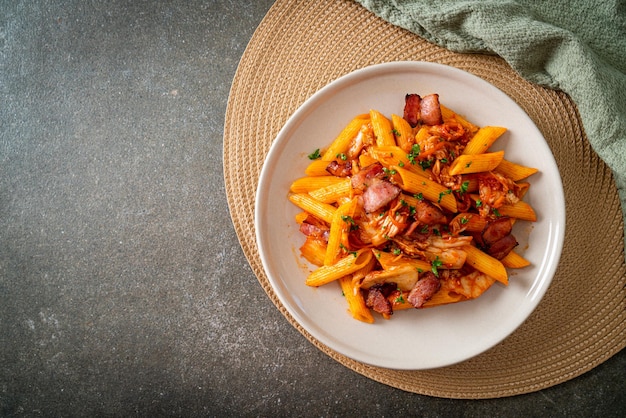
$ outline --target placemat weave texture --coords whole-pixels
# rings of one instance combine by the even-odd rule
[[[290,323],[318,348],[343,365],[376,381],[410,392],[448,398],[495,398],[531,392],[564,382],[592,369],[626,346],[626,266],[624,262],[623,224],[617,189],[610,170],[590,147],[574,104],[566,94],[533,85],[520,77],[501,58],[476,54],[458,54],[432,44],[414,34],[385,22],[354,2],[341,0],[306,2],[279,0],[272,7],[254,34],[242,58],[232,84],[225,120],[223,155],[226,192],[233,223],[243,250],[259,282],[269,297]],[[561,174],[565,192],[567,217],[564,249],[556,275],[542,302],[526,322],[504,341],[485,353],[454,366],[424,371],[398,371],[365,365],[337,353],[315,340],[292,318],[275,295],[263,270],[256,245],[254,226],[254,203],[259,173],[272,142],[286,121],[305,100],[328,83],[354,70],[377,63],[406,60],[435,62],[456,67],[476,75],[495,85],[519,104],[542,132],[554,155]]]

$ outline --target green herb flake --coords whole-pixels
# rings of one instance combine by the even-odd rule
[[[321,158],[320,149],[318,148],[312,153],[308,155],[308,158],[311,160],[313,160]]]
[[[461,194],[463,194],[467,192],[469,185],[469,181],[464,181],[461,185],[459,190]]]
[[[413,144],[411,150],[407,155],[407,158],[412,165],[416,165],[416,160],[418,157],[420,153],[420,145],[418,144]]]
[[[442,266],[443,264],[443,263],[439,258],[438,256],[432,261],[431,266],[431,270],[435,276],[439,277],[438,268]]]
[[[403,295],[401,291],[402,290],[398,288],[399,295],[395,298],[395,302],[398,303],[404,303],[405,299],[404,301]]]

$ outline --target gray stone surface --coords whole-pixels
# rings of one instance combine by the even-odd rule
[[[385,416],[418,415],[427,417],[538,416],[626,416],[626,355],[623,351],[592,371],[563,384],[531,394],[502,399],[473,401],[439,399],[408,393],[380,384],[349,370],[315,348],[289,324],[267,298],[244,259],[230,220],[225,197],[221,162],[223,123],[230,83],[246,45],[272,1],[260,1],[5,1],[0,2],[0,408],[1,416],[196,416]]]

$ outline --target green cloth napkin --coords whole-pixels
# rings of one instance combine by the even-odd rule
[[[620,196],[623,217],[626,225],[626,0],[438,0],[356,0],[366,8],[386,21],[415,33],[432,42],[456,52],[497,54],[504,59],[525,79],[543,86],[566,92],[576,104],[591,146],[613,171]]]

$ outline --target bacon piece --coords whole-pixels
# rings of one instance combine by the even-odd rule
[[[321,238],[326,241],[328,240],[329,232],[329,227],[322,221],[318,219],[313,216],[309,215],[300,225],[300,232],[307,236],[311,236]]]
[[[366,306],[383,315],[392,315],[393,313],[392,304],[387,298],[395,288],[395,286],[387,284],[380,285],[375,285],[370,288],[367,295],[366,302]]]
[[[386,205],[397,197],[400,193],[401,189],[387,181],[377,178],[373,178],[363,194],[363,208],[368,213],[374,212]]]
[[[430,94],[422,98],[420,104],[421,119],[423,123],[430,126],[442,124],[443,123],[443,119],[439,101],[439,97],[438,94]]]
[[[362,169],[356,174],[351,178],[352,187],[355,189],[364,190],[370,183],[373,178],[379,178],[384,176],[383,165],[377,162]]]
[[[335,176],[340,177],[348,177],[352,172],[352,165],[351,161],[347,161],[341,163],[337,161],[331,161],[326,168],[326,171]]]
[[[423,224],[429,225],[442,224],[448,223],[443,211],[433,204],[424,200],[420,200],[415,207],[416,211],[415,216],[416,220]]]
[[[482,241],[485,246],[489,246],[499,240],[505,237],[511,233],[512,229],[512,224],[509,217],[501,217],[496,219],[495,219],[488,222],[482,232]]]
[[[439,279],[431,272],[426,272],[417,282],[407,297],[409,303],[416,308],[421,308],[424,304],[427,301],[439,290],[441,285]]]
[[[493,243],[488,247],[487,253],[493,257],[499,260],[503,259],[507,255],[518,245],[516,238],[511,234],[509,234],[504,237]]]
[[[420,108],[421,98],[418,94],[407,94],[405,97],[405,103],[403,116],[405,120],[409,123],[411,127],[416,127],[421,119],[421,112]]]

